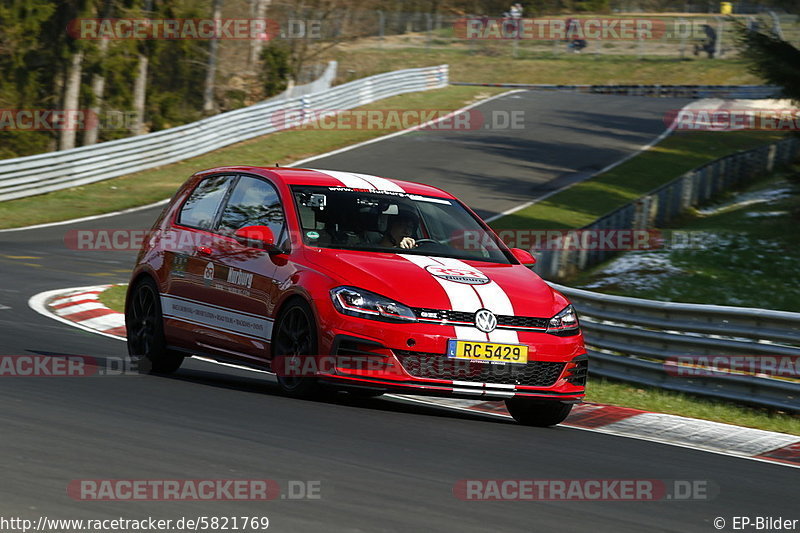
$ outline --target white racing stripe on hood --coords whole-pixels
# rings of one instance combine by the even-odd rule
[[[384,178],[370,175],[349,172],[330,170],[310,169],[325,174],[339,181],[346,187],[360,189],[368,189],[399,192],[405,192],[400,186]]]
[[[387,179],[380,177],[371,175],[359,174],[354,173],[354,175],[372,183],[378,190],[398,192],[405,192],[401,186]]]
[[[329,170],[310,169],[323,174],[325,174],[341,182],[346,187],[360,189],[376,189],[371,183],[360,177],[348,172]]]
[[[482,306],[477,294],[470,285],[454,282],[431,275],[444,289],[450,301],[451,310],[473,313]],[[473,326],[454,326],[456,338],[462,340],[487,341],[489,336]],[[428,266],[442,266],[442,259],[410,254],[396,254],[419,266],[423,270]]]
[[[479,295],[484,307],[497,315],[506,315],[513,316],[515,313],[510,299],[506,292],[494,281],[490,280],[489,284],[477,285],[463,285],[473,290]],[[496,329],[488,334],[489,340],[493,342],[510,343],[514,344],[519,343],[518,333],[514,330]],[[449,267],[471,270],[480,270],[457,259],[440,257],[435,259]],[[474,312],[481,307],[479,303],[479,307],[474,308],[468,311]],[[458,285],[464,284],[454,283]]]

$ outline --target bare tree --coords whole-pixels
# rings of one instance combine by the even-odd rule
[[[93,97],[93,103],[90,109],[92,117],[92,122],[88,124],[84,134],[84,145],[91,145],[97,142],[99,130],[99,117],[102,110],[105,88],[105,68],[104,64],[109,45],[109,39],[102,39],[99,44],[98,49],[98,71],[93,74],[91,84],[91,89]],[[111,0],[105,0],[103,10],[102,17],[106,18],[110,16]]]
[[[90,108],[90,112],[92,117],[92,122],[88,124],[84,134],[84,145],[91,145],[97,143],[99,128],[99,117],[102,109],[105,87],[105,76],[102,70],[93,74],[91,85],[93,97],[93,103]],[[107,39],[103,39],[99,45],[100,61],[101,63],[100,68],[102,69],[102,63],[109,45]]]
[[[134,83],[133,98],[134,119],[131,128],[132,135],[138,135],[144,132],[144,120],[146,99],[148,70],[149,66],[149,58],[144,54],[140,53],[138,56],[137,75]]]
[[[255,70],[264,45],[264,39],[251,39],[248,62],[248,66],[251,70]],[[265,20],[268,8],[271,3],[271,0],[250,0],[250,9],[252,18],[260,20]],[[270,38],[269,33],[264,38]],[[266,31],[270,31],[268,27]]]
[[[134,83],[133,100],[134,119],[131,128],[131,134],[136,135],[143,133],[147,87],[147,83],[149,64],[149,59],[147,55],[147,49],[144,44],[140,44],[138,56],[137,76]],[[147,16],[150,16],[152,9],[152,0],[145,0],[144,5],[144,11]]]
[[[203,109],[204,113],[209,114],[213,113],[215,109],[214,93],[219,47],[219,36],[215,33],[214,38],[210,41],[209,53],[203,97]],[[223,0],[213,0],[213,18],[217,27],[220,23]]]
[[[67,71],[63,103],[63,108],[70,114],[78,109],[79,105],[80,88],[84,53],[81,49],[77,49],[71,56]],[[76,124],[72,123],[68,123],[60,132],[59,150],[67,150],[75,147],[76,133]]]

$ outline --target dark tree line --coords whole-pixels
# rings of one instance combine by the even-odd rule
[[[86,40],[74,38],[67,29],[71,22],[83,18],[187,18],[208,16],[205,1],[111,0],[4,0],[0,7],[0,109],[90,109],[98,113],[101,120],[92,122],[96,127],[58,131],[0,131],[0,158],[4,158],[84,145],[171,126],[199,118],[202,110],[202,88],[208,55],[208,43],[201,41]]]
[[[164,129],[200,119],[206,115],[248,105],[279,92],[311,66],[320,63],[327,49],[343,41],[374,34],[378,9],[390,20],[405,20],[399,14],[428,14],[446,17],[477,15],[499,16],[509,10],[512,0],[0,0],[0,110],[90,110],[101,119],[95,126],[68,130],[24,131],[0,127],[0,159],[69,148]],[[268,40],[104,40],[78,39],[66,28],[78,19],[213,19],[218,18],[270,18],[281,25],[292,19],[319,20],[324,28],[322,39],[283,39],[279,31]],[[780,83],[797,75],[796,49],[767,35],[750,37],[754,56],[771,69],[767,79]],[[616,0],[521,0],[525,17],[578,12],[608,12]],[[387,24],[387,31],[404,32]],[[784,58],[780,69],[775,58]]]
[[[800,103],[800,49],[771,32],[759,31],[753,31],[743,26],[739,28],[740,36],[740,41],[743,46],[743,54],[750,62],[751,70],[762,78],[768,83],[782,87],[785,96]]]

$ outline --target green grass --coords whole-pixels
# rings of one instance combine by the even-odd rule
[[[653,388],[646,388],[620,382],[614,382],[601,378],[589,378],[586,401],[641,409],[650,411],[673,414],[729,423],[737,425],[800,435],[800,418],[788,415],[771,413],[767,411],[687,395]],[[102,303],[112,309],[123,312],[127,285],[116,285],[100,294],[99,298]]]
[[[587,387],[586,401],[635,408],[650,411],[696,418],[795,435],[800,435],[800,417],[782,413],[775,413],[768,410],[736,405],[731,403],[702,398],[656,388],[643,387],[621,382],[607,380],[603,378],[590,378]]]
[[[339,82],[346,81],[396,69],[450,64],[450,81],[490,83],[602,84],[760,84],[764,81],[750,73],[745,60],[737,59],[713,60],[696,58],[683,60],[672,57],[643,57],[620,55],[568,54],[522,51],[519,58],[512,58],[503,43],[481,45],[478,49],[465,45],[437,49],[411,48],[382,48],[375,46],[343,46],[331,51],[328,58],[339,61]]]
[[[593,222],[598,218],[630,202],[692,169],[725,155],[759,146],[780,139],[780,134],[757,132],[699,132],[673,134],[655,146],[605,173],[575,185],[527,208],[497,220],[491,225],[496,229],[565,229],[582,227]]]
[[[123,284],[121,285],[115,285],[100,293],[98,298],[101,303],[111,309],[120,312],[124,312],[124,307],[126,296],[127,284]]]
[[[274,166],[277,162],[284,165],[294,161],[387,134],[392,131],[370,129],[352,130],[320,130],[293,130],[275,133],[240,143],[180,162],[96,183],[37,196],[0,203],[0,228],[18,227],[104,213],[148,204],[170,197],[181,183],[198,170],[228,165]],[[449,87],[444,89],[407,94],[386,99],[363,107],[363,109],[422,109],[453,110],[475,101],[503,91],[502,89],[474,87]]]
[[[644,252],[629,253],[626,261],[635,260],[634,267],[620,271],[607,262],[578,277],[572,283],[603,292],[643,298],[693,303],[731,305],[800,312],[800,285],[796,282],[800,274],[800,233],[796,230],[800,219],[800,164],[792,168],[778,171],[753,183],[740,192],[719,199],[715,205],[722,208],[718,213],[704,215],[695,211],[672,224],[669,229],[694,232],[689,246]],[[736,205],[735,201],[746,193],[750,199],[776,189],[788,191],[783,197],[748,205]]]

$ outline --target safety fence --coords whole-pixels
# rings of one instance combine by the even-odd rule
[[[553,284],[555,288],[569,297],[579,313],[590,357],[590,373],[618,380],[793,412],[800,412],[800,313],[736,307],[665,302],[609,295]]]
[[[590,372],[594,375],[672,390],[792,412],[800,412],[800,314],[772,310],[656,301],[598,293],[552,283],[555,287],[569,297],[579,312],[590,358]],[[693,170],[604,216],[582,229],[599,235],[621,229],[644,230],[665,225],[691,207],[700,205],[722,192],[795,160],[800,149],[800,140],[791,137],[769,145],[723,157]],[[582,246],[569,240],[580,238],[580,232],[566,232],[559,250],[545,250],[537,253],[536,272],[548,279],[562,279],[608,259],[619,252]]]
[[[774,143],[757,148],[732,154],[718,159],[690,171],[643,196],[607,214],[581,229],[598,233],[621,230],[646,230],[656,227],[663,227],[688,209],[704,203],[719,193],[795,160],[800,150],[800,140],[794,136]],[[567,232],[558,250],[548,249],[537,252],[536,272],[546,279],[562,280],[610,258],[619,252],[612,250],[580,246],[576,239],[580,239],[580,232]]]
[[[383,73],[310,94],[274,99],[251,106],[220,114],[189,124],[144,135],[68,150],[0,161],[0,201],[31,196],[100,181],[160,166],[203,154],[229,145],[284,129],[295,122],[278,118],[293,113],[301,120],[305,111],[324,109],[348,109],[371,103],[381,99],[406,93],[446,87],[448,83],[448,65],[433,66]],[[327,75],[328,82],[334,75]]]
[[[698,99],[705,98],[754,99],[781,98],[781,88],[776,86],[752,85],[653,85],[631,84],[626,85],[550,84],[492,83],[451,82],[451,85],[497,87],[518,89],[558,91],[613,95],[682,98]]]

